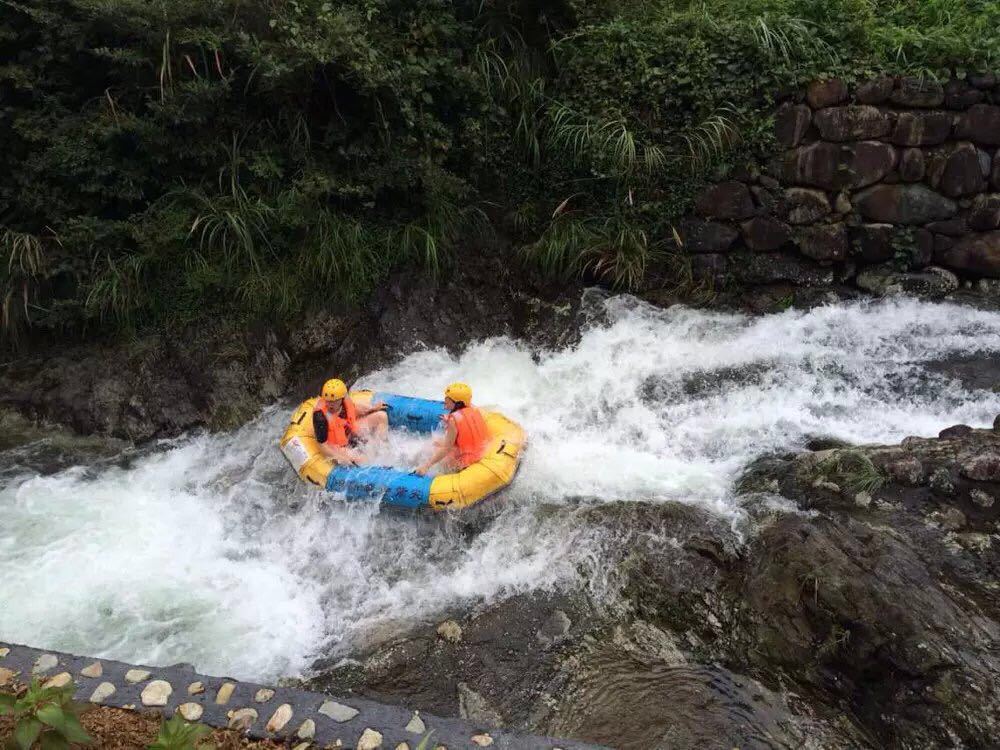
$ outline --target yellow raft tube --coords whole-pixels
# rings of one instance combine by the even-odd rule
[[[382,466],[345,466],[337,464],[322,453],[313,431],[312,414],[317,398],[311,398],[303,402],[294,412],[280,442],[281,451],[302,480],[334,492],[342,492],[350,499],[380,497],[383,503],[399,507],[437,511],[469,508],[508,485],[515,476],[525,444],[525,433],[519,425],[498,412],[480,409],[490,434],[483,458],[460,471],[431,477]],[[442,402],[365,390],[351,391],[349,397],[359,406],[382,402],[386,404],[390,428],[430,433],[439,427],[441,417],[447,412]]]

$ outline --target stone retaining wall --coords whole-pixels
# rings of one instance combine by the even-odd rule
[[[884,77],[849,86],[839,79],[818,81],[779,104],[775,114],[775,136],[783,151],[760,170],[748,170],[707,189],[696,202],[695,215],[682,220],[679,232],[699,274],[751,285],[785,282],[807,286],[851,282],[877,293],[893,283],[913,291],[949,292],[963,282],[987,289],[999,288],[1000,273],[1000,80],[996,75],[972,75],[942,83],[925,79]]]
[[[521,750],[586,750],[598,747],[568,740],[555,740],[444,718],[353,697],[335,699],[325,695],[288,687],[274,687],[198,674],[185,664],[162,668],[132,665],[112,660],[87,658],[0,642],[0,689],[17,681],[26,683],[36,676],[58,685],[75,684],[78,700],[126,709],[158,711],[166,717],[178,712],[187,719],[212,726],[238,728],[251,737],[285,741],[296,750],[311,748],[357,748],[361,750],[414,750],[424,736],[433,731],[429,748],[505,748]]]

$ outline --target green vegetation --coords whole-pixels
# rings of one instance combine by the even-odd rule
[[[199,742],[211,734],[212,730],[205,725],[187,722],[179,715],[175,715],[162,723],[155,741],[149,746],[149,750],[194,750],[199,747],[203,750],[210,750],[213,746]]]
[[[887,476],[872,461],[866,454],[858,450],[846,449],[834,451],[832,455],[819,462],[816,468],[820,479],[832,482],[854,493],[863,493],[874,495],[885,486],[888,480]]]
[[[44,750],[68,750],[70,744],[90,744],[92,740],[80,724],[78,716],[90,706],[73,702],[74,685],[70,684],[63,687],[43,687],[43,683],[37,679],[19,695],[0,694],[0,715],[11,714],[15,720],[15,727],[9,745],[12,750],[30,750],[35,747]]]
[[[989,0],[650,0],[632,3],[584,0],[0,0],[0,336],[7,345],[33,330],[78,335],[113,327],[180,324],[209,317],[288,316],[318,302],[362,297],[391,268],[405,265],[435,273],[477,249],[479,237],[499,232],[521,247],[521,258],[553,274],[579,274],[620,287],[635,287],[653,266],[678,270],[683,264],[662,260],[674,245],[671,227],[705,179],[758,158],[771,148],[768,116],[774,93],[819,75],[859,76],[877,70],[943,75],[950,69],[991,69],[998,65],[1000,5]]]

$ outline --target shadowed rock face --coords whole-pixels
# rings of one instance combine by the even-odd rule
[[[815,748],[990,746],[1000,720],[1000,598],[995,587],[1000,573],[1000,432],[953,426],[935,439],[910,438],[897,446],[845,446],[817,440],[817,451],[763,459],[749,469],[739,486],[746,497],[747,520],[739,528],[698,508],[675,503],[619,503],[577,507],[573,516],[605,542],[599,568],[610,590],[594,600],[574,591],[516,597],[457,617],[463,634],[457,643],[441,638],[432,625],[362,658],[360,666],[333,668],[322,665],[314,684],[383,699],[404,699],[425,710],[451,714],[474,712],[505,724],[627,748]]]

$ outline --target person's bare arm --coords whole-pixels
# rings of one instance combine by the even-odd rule
[[[381,401],[367,406],[355,403],[355,409],[358,416],[366,416],[369,414],[380,411],[386,410],[387,407],[385,403]]]
[[[320,444],[320,449],[323,454],[339,464],[348,465],[354,465],[366,463],[367,459],[363,454],[358,451],[345,447],[331,446],[324,444]]]
[[[449,423],[443,439],[439,441],[435,441],[436,449],[431,458],[415,470],[416,474],[424,475],[434,466],[449,455],[454,447],[457,436],[457,431],[454,424]]]

